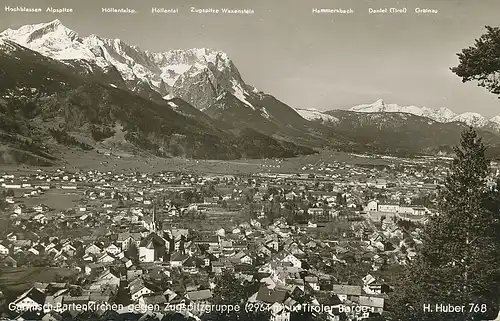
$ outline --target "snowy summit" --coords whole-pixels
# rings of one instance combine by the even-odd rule
[[[243,82],[236,68],[226,53],[216,50],[201,48],[182,50],[172,50],[160,53],[154,53],[142,50],[137,46],[130,45],[119,39],[108,39],[93,35],[86,37],[81,37],[74,31],[63,25],[59,19],[50,22],[23,26],[18,29],[8,29],[0,33],[0,39],[6,39],[51,58],[65,62],[70,61],[81,61],[90,62],[105,70],[110,67],[115,67],[125,82],[136,85],[138,81],[148,84],[151,88],[164,96],[173,92],[192,80],[205,74],[212,80],[216,78],[225,79],[227,90],[236,96],[248,107],[252,107],[245,97],[253,90],[247,91],[247,87]]]
[[[385,112],[407,113],[415,115],[429,118],[437,122],[443,123],[454,122],[461,122],[473,127],[483,127],[493,125],[497,128],[500,124],[500,116],[496,116],[489,120],[480,114],[472,112],[466,112],[461,114],[457,114],[445,107],[437,109],[432,109],[427,107],[407,106],[402,106],[395,104],[387,104],[381,99],[379,99],[370,104],[363,104],[355,106],[349,109],[351,111],[366,113]]]

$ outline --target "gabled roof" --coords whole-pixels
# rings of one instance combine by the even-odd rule
[[[188,292],[186,293],[186,297],[190,300],[194,301],[203,300],[207,300],[213,297],[212,296],[211,290],[207,290],[209,289],[205,290],[201,290]]]
[[[99,279],[104,277],[108,275],[111,275],[115,277],[116,278],[120,278],[120,272],[115,269],[111,268],[108,270],[106,270],[98,277]]]
[[[287,291],[277,290],[271,290],[265,287],[261,287],[258,292],[256,298],[256,300],[261,301],[267,303],[272,303],[279,302],[281,303],[285,301],[287,295]]]
[[[170,259],[171,263],[173,261],[184,261],[188,259],[188,256],[183,254],[179,252],[175,252],[171,257]]]
[[[142,297],[143,300],[146,305],[155,304],[160,304],[158,305],[166,304],[167,302],[167,300],[164,294],[160,293],[154,293],[152,294],[146,295]]]
[[[359,299],[359,304],[363,306],[367,306],[371,307],[382,308],[384,307],[384,298],[382,297],[361,296],[360,296]]]
[[[86,250],[92,247],[96,247],[100,250],[102,250],[102,247],[99,245],[95,243],[92,243],[88,245],[85,249]]]
[[[189,233],[189,231],[188,229],[184,229],[174,228],[172,229],[171,230],[172,236],[174,239],[179,237],[182,236],[187,237]]]
[[[5,257],[0,259],[0,260],[2,263],[6,263],[10,262],[13,263],[17,263],[17,261],[9,255],[5,256]]]
[[[306,276],[304,279],[305,282],[313,283],[317,283],[318,282],[318,278],[314,276]]]
[[[185,268],[186,267],[195,267],[199,265],[201,265],[201,260],[198,258],[194,257],[190,257],[186,259],[183,264]]]
[[[150,233],[148,236],[141,241],[139,246],[141,247],[154,248],[164,247],[165,245],[165,240],[159,236],[155,233]]]
[[[178,294],[172,290],[170,289],[168,289],[164,291],[163,294],[166,298],[168,302],[170,302],[175,298],[179,295]]]
[[[366,284],[370,284],[376,281],[376,280],[371,274],[367,274],[363,279],[362,277],[362,281]]]
[[[66,304],[85,304],[89,302],[90,300],[90,296],[88,295],[83,295],[81,296],[75,296],[77,297],[69,296],[64,296],[63,299],[63,303]]]
[[[336,285],[332,285],[332,293],[336,294],[353,295],[357,296],[361,295],[362,291],[360,286],[348,285],[342,285],[334,284]]]
[[[237,259],[241,259],[247,256],[250,256],[243,251],[240,251],[233,256],[233,257]]]
[[[44,304],[46,295],[43,292],[38,289],[34,287],[33,287],[25,292],[14,301],[14,303],[20,302],[26,298],[29,298],[35,302],[42,305]]]
[[[130,238],[135,239],[133,240],[138,241],[142,238],[141,237],[140,233],[136,233],[124,232],[123,233],[119,233],[117,239],[118,242],[122,242]]]
[[[146,287],[142,278],[136,278],[130,282],[129,287],[130,294],[133,294],[139,291],[143,288]]]

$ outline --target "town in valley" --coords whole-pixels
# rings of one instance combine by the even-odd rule
[[[338,161],[331,157],[319,157],[314,163],[298,162],[292,159],[271,159],[254,161],[251,173],[205,173],[195,170],[135,171],[111,166],[105,169],[79,169],[68,166],[41,168],[22,167],[1,173],[2,217],[0,236],[2,311],[11,319],[26,320],[34,313],[39,317],[68,313],[77,315],[83,311],[63,309],[68,306],[106,306],[114,313],[126,313],[149,314],[161,320],[166,314],[179,313],[188,318],[200,318],[205,311],[197,309],[188,310],[186,306],[215,304],[214,295],[226,275],[239,281],[246,289],[245,305],[249,310],[258,305],[266,306],[271,320],[290,320],[298,310],[326,320],[350,320],[365,319],[382,313],[387,296],[403,266],[412,260],[421,241],[418,235],[429,217],[436,214],[436,193],[448,171],[450,159],[445,157],[400,158],[383,156],[351,155],[353,162]],[[495,182],[498,172],[496,163],[492,163],[491,184]],[[118,157],[109,152],[102,163],[108,164]]]

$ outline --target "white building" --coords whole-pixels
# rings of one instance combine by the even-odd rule
[[[398,213],[399,211],[400,206],[399,205],[387,204],[379,204],[378,207],[378,211],[381,212],[394,213]]]
[[[378,211],[378,202],[373,200],[373,201],[368,202],[367,206],[363,209],[367,212],[372,211]]]

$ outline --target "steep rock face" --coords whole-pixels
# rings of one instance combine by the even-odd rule
[[[237,134],[227,130],[216,121],[180,98],[162,98],[158,103],[111,84],[105,85],[82,74],[80,68],[47,57],[5,39],[0,39],[0,160],[14,157],[20,162],[24,162],[22,157],[34,159],[41,164],[48,164],[56,159],[52,153],[67,148],[80,148],[86,150],[111,142],[112,148],[131,148],[135,151],[152,153],[162,157],[177,156],[193,158],[230,159],[245,157],[291,157],[304,153],[314,153],[314,150],[270,137],[261,133],[251,134],[247,131]]]
[[[82,74],[99,79],[103,83],[118,88],[126,88],[148,99],[158,102],[164,99],[179,98],[228,126],[238,130],[245,128],[251,128],[269,135],[291,140],[300,137],[308,141],[315,141],[317,137],[304,137],[310,135],[312,125],[293,109],[270,95],[264,93],[245,83],[237,68],[225,52],[203,48],[199,49],[175,50],[158,53],[149,52],[128,44],[119,39],[108,39],[93,35],[81,37],[74,31],[66,27],[58,19],[51,22],[24,26],[16,30],[10,29],[0,33],[0,39],[7,39],[51,58],[56,59],[80,69]]]
[[[173,88],[172,95],[183,99],[201,110],[205,110],[216,101],[218,94],[216,88],[213,84],[208,69],[197,74],[188,76],[182,75],[176,82]]]
[[[144,92],[147,87],[163,96],[170,93],[187,101],[199,109],[205,109],[213,103],[218,95],[217,91],[224,88],[236,95],[245,95],[245,89],[240,92],[235,91],[246,87],[237,69],[226,53],[214,50],[204,49],[173,50],[161,53],[151,53],[140,48],[126,43],[119,39],[108,39],[93,35],[86,37],[81,37],[74,31],[66,27],[58,19],[51,22],[24,26],[16,30],[8,29],[0,34],[0,38],[10,40],[48,57],[66,62],[74,66],[78,64],[87,69],[89,73],[99,72],[104,73],[117,71],[129,89],[136,92]]]

